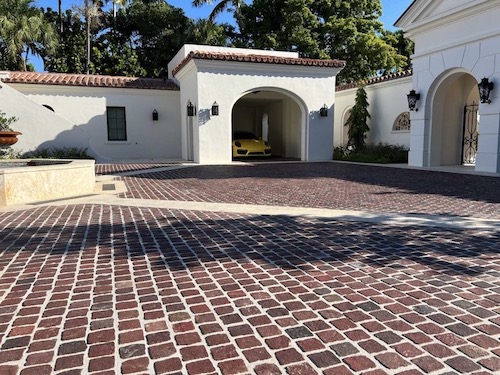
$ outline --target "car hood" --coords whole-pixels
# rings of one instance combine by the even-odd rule
[[[265,143],[263,140],[251,139],[237,139],[232,142],[239,142],[241,143],[241,147],[251,147],[259,145],[259,146],[261,145],[265,147]]]

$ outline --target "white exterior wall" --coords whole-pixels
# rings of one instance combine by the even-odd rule
[[[368,85],[365,88],[369,105],[368,110],[371,116],[368,122],[370,129],[367,135],[367,143],[386,143],[394,145],[401,145],[408,148],[410,144],[410,132],[400,131],[393,131],[393,125],[397,117],[402,113],[408,111],[407,93],[411,90],[412,84],[411,77],[404,77],[380,83]],[[347,112],[352,108],[355,103],[355,99],[357,88],[353,88],[336,92],[335,113],[335,120],[334,143],[335,147],[346,144],[346,133],[344,127]]]
[[[485,76],[496,85],[490,97],[492,104],[481,103],[479,109],[480,116],[478,152],[476,162],[476,170],[496,173],[500,172],[500,26],[500,2],[484,0],[424,0],[415,2],[396,25],[404,29],[406,35],[415,41],[415,53],[413,57],[413,88],[421,94],[420,106],[421,110],[412,116],[411,147],[408,163],[413,166],[426,166],[437,165],[439,157],[435,153],[437,139],[433,139],[439,132],[434,129],[440,126],[439,118],[435,117],[433,105],[441,100],[438,96],[440,86],[450,77],[459,73],[472,75],[478,83]]]
[[[198,122],[194,124],[194,150],[199,149],[199,154],[194,154],[194,161],[203,164],[218,164],[231,162],[231,131],[232,108],[242,96],[256,90],[276,91],[293,98],[301,109],[301,160],[331,160],[333,148],[333,107],[335,95],[335,76],[340,69],[235,62],[221,61],[191,60],[177,75],[181,88],[181,102],[185,108],[188,98],[198,108]],[[210,116],[210,109],[215,100],[219,106],[219,116]],[[319,117],[319,110],[325,103],[329,109],[329,117]],[[183,128],[191,120],[186,115],[186,109],[183,107]]]
[[[166,90],[126,89],[111,88],[44,85],[11,84],[12,88],[19,91],[27,100],[40,104],[26,107],[20,115],[19,130],[24,133],[16,148],[26,151],[39,147],[44,148],[53,146],[86,147],[89,154],[93,156],[100,162],[129,159],[170,158],[181,159],[181,137],[179,105],[179,92]],[[108,141],[106,109],[107,106],[125,107],[126,117],[127,141]],[[159,114],[159,121],[152,121],[152,113],[155,108]],[[51,106],[56,114],[40,105],[44,104]],[[16,115],[24,107],[16,104]],[[16,98],[23,97],[19,93]],[[45,116],[38,116],[41,112]]]
[[[1,82],[0,95],[0,110],[6,113],[8,117],[15,116],[18,120],[10,126],[14,130],[24,133],[18,137],[18,142],[12,148],[19,152],[25,152],[36,149],[40,144],[49,140],[53,140],[55,146],[62,146],[64,142],[58,136],[64,132],[73,129],[75,130],[74,141],[72,145],[76,147],[85,147],[87,143],[84,138],[84,134],[74,128],[74,123],[71,121],[58,115],[29,98],[7,84]],[[58,138],[61,142],[56,141]]]
[[[220,53],[243,54],[248,55],[275,56],[289,58],[298,58],[298,52],[275,51],[267,50],[262,50],[239,48],[233,48],[216,46],[202,45],[185,44],[177,53],[173,58],[168,64],[168,71],[171,76],[172,71],[188,56],[190,52],[198,51]],[[176,77],[168,77],[175,80],[176,80]]]

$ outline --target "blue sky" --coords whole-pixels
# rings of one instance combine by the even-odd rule
[[[414,0],[381,0],[383,10],[383,14],[380,20],[383,22],[386,29],[393,29],[393,24],[402,14]],[[204,18],[208,16],[213,6],[205,6],[201,8],[195,8],[191,6],[191,0],[167,0],[168,3],[176,7],[183,8],[186,15],[191,18]],[[57,11],[58,4],[57,0],[35,0],[36,5],[45,8],[50,7]],[[40,59],[32,58],[30,62],[33,62],[37,71],[43,71],[43,65]],[[78,0],[63,0],[63,7],[68,7],[69,4],[77,3]],[[231,20],[230,16],[226,16],[226,19],[217,19],[220,21],[225,21],[229,22]],[[79,2],[83,3],[83,0],[80,0]]]

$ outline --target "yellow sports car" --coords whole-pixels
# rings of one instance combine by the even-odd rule
[[[258,138],[256,135],[251,132],[243,131],[238,131],[234,133],[232,145],[232,153],[234,158],[241,157],[266,156],[271,156],[271,147],[268,142]]]

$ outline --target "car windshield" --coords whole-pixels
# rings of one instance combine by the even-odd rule
[[[235,132],[234,135],[234,139],[258,139],[255,134],[254,134],[251,132]]]

